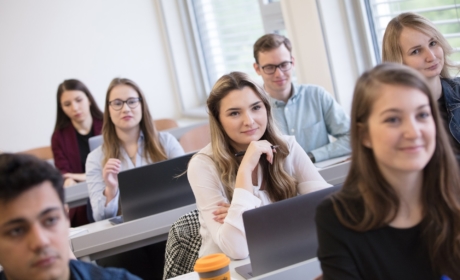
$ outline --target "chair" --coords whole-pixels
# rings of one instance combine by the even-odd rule
[[[210,128],[208,123],[194,128],[182,135],[179,141],[185,152],[186,153],[199,150],[204,147],[211,142]]]
[[[53,154],[51,148],[51,146],[44,146],[46,147],[41,147],[19,152],[21,154],[26,154],[35,156],[38,158],[42,160],[52,160],[53,158]]]
[[[191,272],[192,272],[196,261],[198,257],[199,250],[202,242],[200,232],[200,226],[198,214],[198,210],[194,210],[179,218],[172,226],[169,232],[166,245],[165,258],[165,265],[163,275],[163,279],[167,279]]]
[[[163,118],[165,119],[162,119],[154,120],[154,124],[156,129],[159,131],[167,130],[169,129],[178,127],[178,126],[177,122],[173,119]]]

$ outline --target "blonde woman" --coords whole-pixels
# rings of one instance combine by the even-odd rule
[[[97,221],[117,216],[119,195],[117,174],[121,171],[183,155],[184,151],[176,139],[168,133],[157,132],[154,126],[153,121],[143,94],[138,86],[130,79],[116,78],[110,83],[106,97],[104,116],[104,124],[102,129],[103,145],[89,154],[86,165],[86,174],[93,216]]]
[[[201,227],[202,244],[199,256],[222,252],[234,259],[246,258],[248,253],[242,216],[242,212],[271,203],[330,186],[320,175],[306,153],[295,140],[294,136],[282,136],[273,123],[270,104],[263,89],[242,72],[233,72],[221,77],[214,86],[207,101],[211,132],[211,143],[195,155],[190,162],[187,174],[196,199]]]
[[[341,190],[319,206],[316,213],[316,220],[319,244],[318,255],[323,273],[323,279],[446,279],[441,275],[460,280],[460,181],[457,164],[441,121],[435,101],[423,76],[409,67],[393,63],[380,65],[362,75],[357,81],[352,105],[351,126],[352,160],[348,176]]]
[[[413,13],[403,13],[392,19],[388,25],[384,34],[383,45],[382,58],[384,62],[389,62],[402,63],[418,71],[425,77],[437,103],[442,120],[442,124],[450,136],[450,142],[459,161],[460,147],[460,79],[451,77],[451,69],[455,75],[460,72],[460,68],[449,61],[449,56],[454,51],[442,34],[436,28],[433,23],[424,17]]]

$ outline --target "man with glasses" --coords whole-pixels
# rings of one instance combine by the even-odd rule
[[[350,119],[343,109],[324,88],[314,85],[298,85],[292,83],[291,77],[295,64],[295,60],[291,53],[292,49],[289,39],[281,35],[273,34],[267,34],[258,39],[254,45],[255,71],[263,78],[265,90],[270,97],[273,115],[281,131],[287,135],[295,135],[297,141],[307,153],[313,162],[317,162],[351,153],[349,136],[350,124]],[[330,142],[329,135],[335,137],[336,141]]]

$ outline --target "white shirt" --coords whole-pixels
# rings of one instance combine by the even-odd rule
[[[104,155],[102,151],[102,145],[90,153],[87,158],[86,165],[86,178],[93,215],[96,222],[105,219],[115,217],[118,211],[119,191],[117,193],[115,197],[105,206],[106,202],[106,198],[103,193],[106,186],[102,174],[103,167],[102,162]],[[153,163],[150,161],[143,157],[144,151],[143,139],[144,137],[141,131],[138,141],[138,152],[137,150],[135,165],[133,163],[125,150],[121,146],[121,171],[142,166]],[[159,139],[168,159],[180,156],[184,154],[184,151],[176,139],[171,134],[164,132],[159,132]]]
[[[202,237],[202,245],[200,249],[199,257],[215,253],[224,253],[235,260],[248,257],[248,252],[242,215],[245,211],[272,203],[265,190],[260,190],[260,185],[262,181],[262,172],[259,165],[258,176],[258,185],[253,187],[253,193],[246,190],[238,188],[234,190],[233,198],[227,215],[222,224],[215,221],[213,212],[219,208],[218,203],[223,202],[229,203],[228,199],[216,168],[212,159],[212,151],[210,143],[191,159],[187,172],[189,181],[194,193],[199,214],[200,224],[200,233]],[[303,149],[295,140],[294,136],[283,136],[287,142],[290,153],[286,158],[284,164],[284,170],[298,181],[297,190],[299,194],[304,194],[325,188],[330,186],[321,176]]]

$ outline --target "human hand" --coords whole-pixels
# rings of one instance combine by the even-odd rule
[[[64,182],[64,188],[77,184],[77,183],[74,179],[70,178],[66,178]],[[63,176],[64,178],[66,177],[64,176]]]
[[[86,181],[86,174],[84,173],[67,173],[62,176],[66,179],[70,178],[71,179],[72,179],[77,182],[82,182]]]
[[[219,202],[221,203],[218,203],[219,208],[217,210],[213,211],[214,216],[214,220],[222,224],[228,213],[228,210],[230,206],[230,204],[223,202]]]
[[[105,192],[105,196],[108,197],[113,198],[117,192],[118,190],[118,180],[117,176],[121,169],[121,163],[120,159],[110,158],[105,165],[103,169],[103,179],[105,183],[106,187]]]
[[[252,172],[258,164],[261,156],[265,154],[267,160],[271,165],[273,162],[274,153],[276,153],[276,150],[273,145],[269,142],[265,140],[260,140],[258,141],[252,141],[249,145],[241,162],[240,167],[246,168]]]

